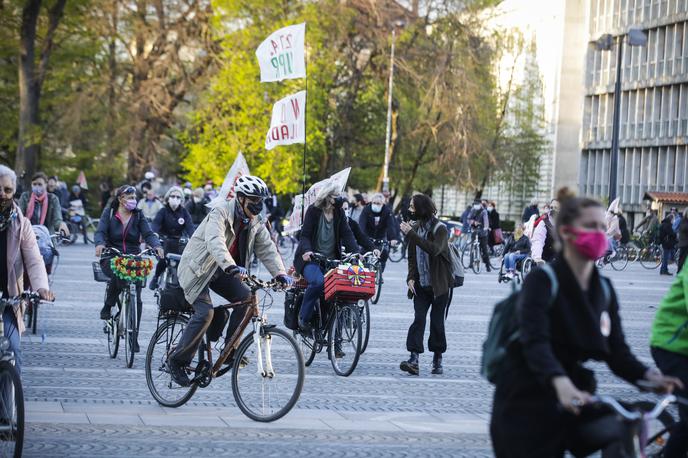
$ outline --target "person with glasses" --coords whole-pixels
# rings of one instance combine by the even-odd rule
[[[175,351],[168,360],[171,377],[180,386],[189,386],[191,382],[185,369],[192,359],[209,327],[222,329],[227,319],[227,309],[214,309],[210,294],[211,290],[230,302],[244,301],[250,297],[250,290],[242,281],[242,277],[248,275],[248,268],[254,252],[276,280],[288,287],[293,282],[287,274],[279,252],[261,215],[264,199],[270,196],[267,185],[258,177],[247,175],[239,178],[234,187],[235,197],[222,200],[215,204],[208,215],[197,228],[183,252],[178,268],[178,278],[186,300],[193,306],[194,313],[185,328]],[[238,327],[248,310],[248,306],[234,308],[231,314],[225,340],[227,342]]]
[[[125,185],[117,190],[110,206],[103,211],[95,236],[95,256],[100,257],[106,248],[115,248],[124,254],[131,254],[135,255],[141,252],[140,243],[142,239],[151,247],[156,249],[158,256],[163,257],[164,253],[157,235],[153,232],[147,220],[137,207],[136,190],[133,186]],[[111,319],[111,310],[115,305],[119,295],[126,284],[114,276],[110,264],[111,256],[101,257],[100,264],[103,272],[111,279],[108,283],[104,305],[100,313],[100,319],[105,320]],[[137,283],[137,319],[140,324],[142,310],[141,291],[141,285]],[[138,343],[136,343],[133,350],[138,351]]]
[[[164,244],[164,250],[166,254],[181,254],[181,251],[179,242],[182,237],[190,238],[194,231],[194,227],[190,213],[182,204],[184,200],[182,188],[173,185],[167,192],[164,197],[164,206],[157,214],[152,224],[152,229],[160,236],[165,237]],[[166,260],[164,256],[157,264],[155,273],[149,285],[150,290],[157,290],[159,277],[164,271],[166,267]]]

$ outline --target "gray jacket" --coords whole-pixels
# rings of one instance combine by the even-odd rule
[[[208,284],[218,267],[224,270],[229,267],[237,264],[228,251],[235,238],[233,226],[235,211],[236,199],[231,199],[212,209],[193,234],[183,252],[178,269],[179,282],[184,291],[186,300],[192,304]],[[254,252],[266,267],[273,277],[286,272],[282,259],[262,218],[259,216],[252,219],[249,226],[249,232],[247,240],[247,260],[251,259]]]

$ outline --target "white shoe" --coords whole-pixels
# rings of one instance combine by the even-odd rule
[[[508,280],[513,280],[514,276],[514,273],[512,272],[508,272],[505,274],[505,278],[510,279]]]

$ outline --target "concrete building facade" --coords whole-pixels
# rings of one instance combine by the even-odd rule
[[[594,43],[602,34],[624,35],[630,27],[641,28],[649,38],[645,47],[624,46],[621,75],[623,84],[621,98],[617,195],[621,198],[622,207],[632,218],[646,208],[645,193],[649,191],[672,192],[688,192],[688,0],[587,0],[587,54],[585,64],[585,90],[583,107],[579,172],[579,191],[603,199],[608,196],[617,50],[601,51],[595,48]]]

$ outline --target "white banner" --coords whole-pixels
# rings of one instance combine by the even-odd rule
[[[337,173],[326,179],[313,184],[306,193],[305,204],[304,203],[303,195],[296,195],[294,201],[294,207],[288,223],[284,232],[291,233],[298,231],[301,227],[302,215],[315,200],[319,190],[326,184],[333,182],[339,185],[339,190],[343,192],[345,189],[351,169],[350,167]]]
[[[305,121],[306,99],[306,91],[302,91],[288,96],[276,102],[273,107],[270,128],[266,136],[265,149],[270,150],[279,145],[287,145],[305,142]]]
[[[261,82],[273,82],[288,79],[302,78],[306,76],[304,45],[305,37],[305,23],[288,26],[274,32],[260,44],[256,51],[256,55],[258,59],[261,72]]]
[[[217,196],[210,202],[206,206],[210,208],[213,208],[225,201],[234,197],[234,186],[239,177],[250,174],[249,168],[243,154],[239,152],[234,162],[230,168],[224,180],[221,188]]]

